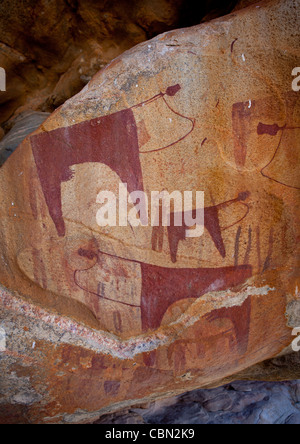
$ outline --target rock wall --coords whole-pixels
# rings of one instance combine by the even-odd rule
[[[115,414],[103,416],[94,424],[227,424],[249,424],[253,425],[260,424],[300,424],[300,381],[275,383],[268,382],[235,382],[226,386],[211,390],[197,390],[184,395],[132,409],[119,412]]]
[[[32,134],[25,139],[0,170],[0,283],[0,323],[1,409],[17,421],[26,420],[31,423],[66,423],[91,422],[104,414],[200,388],[216,387],[234,379],[260,379],[264,374],[269,379],[299,378],[295,354],[287,370],[261,363],[289,350],[293,328],[299,326],[299,93],[292,90],[292,69],[299,65],[298,0],[272,0],[237,11],[226,17],[188,29],[172,31],[141,44],[119,57],[98,73],[81,92],[63,104]],[[170,224],[146,224],[144,206],[152,191],[204,191],[206,201],[194,203],[190,209],[169,208]],[[99,196],[102,191],[127,200],[126,211],[119,206],[118,217],[126,215],[130,223],[101,225],[99,221],[104,202]],[[195,224],[187,221],[200,210],[203,218]],[[133,200],[136,191],[143,192],[144,201]],[[182,226],[174,222],[179,214]]]
[[[235,4],[236,0],[228,0],[225,6],[218,0],[200,1],[197,6],[192,0],[116,0],[103,1],[91,0],[55,0],[50,2],[43,0],[2,0],[0,4],[0,66],[7,70],[7,93],[0,95],[0,124],[7,133],[15,116],[26,110],[47,112],[51,112],[83,88],[98,71],[126,50],[163,32],[180,27],[196,25],[209,13],[215,18],[231,11]]]

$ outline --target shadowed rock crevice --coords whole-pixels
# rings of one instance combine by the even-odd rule
[[[231,11],[238,0],[229,0],[225,3],[218,0],[207,0],[196,3],[191,0],[117,0],[109,1],[81,0],[56,0],[48,3],[43,0],[3,0],[0,4],[0,66],[7,70],[7,93],[0,93],[0,139],[10,129],[16,116],[26,110],[51,112],[68,99],[80,91],[98,71],[126,50],[161,33],[181,27],[187,27],[198,24],[202,21],[221,16]]]
[[[215,424],[300,424],[300,381],[275,383],[269,382],[245,382],[239,381],[225,386],[209,390],[198,390],[176,397],[127,409],[111,415],[105,415],[93,424]]]

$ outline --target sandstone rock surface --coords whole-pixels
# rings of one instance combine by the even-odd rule
[[[292,329],[299,326],[299,158],[300,94],[292,90],[292,69],[299,64],[299,0],[276,0],[255,5],[207,24],[162,35],[127,52],[95,76],[82,92],[64,104],[32,135],[19,146],[0,171],[0,224],[1,340],[2,409],[31,422],[89,422],[107,412],[210,385],[217,385],[223,380],[277,355],[292,343]],[[149,196],[151,191],[205,191],[204,235],[198,238],[186,238],[186,227],[134,226],[99,227],[96,216],[100,206],[96,196],[106,189],[118,195],[120,182],[128,184],[128,192],[143,191]]]
[[[7,75],[7,92],[0,95],[0,123],[7,133],[7,127],[15,116],[27,110],[51,112],[83,88],[96,73],[113,59],[135,45],[166,31],[196,24],[210,11],[214,10],[213,18],[231,12],[237,0],[229,0],[222,6],[218,0],[203,0],[197,4],[192,0],[67,0],[1,0],[0,7],[0,67],[5,68]]]

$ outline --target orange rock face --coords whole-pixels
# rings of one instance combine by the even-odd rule
[[[278,354],[293,341],[292,328],[299,326],[299,190],[300,93],[292,89],[292,71],[300,62],[296,1],[282,0],[255,5],[224,18],[194,28],[167,33],[126,53],[96,75],[84,90],[61,107],[32,135],[25,140],[0,171],[1,201],[0,257],[2,357],[5,391],[2,403],[19,417],[29,418],[31,422],[74,422],[90,420],[107,411],[211,384]],[[135,223],[141,215],[141,202],[128,201],[127,212],[136,216],[125,226],[100,226],[97,216],[103,204],[98,198],[101,191],[115,193],[116,221],[124,214],[120,208],[121,195],[141,191],[150,201],[152,191],[204,192],[204,233],[198,237],[187,237],[187,225],[154,226]],[[15,384],[10,375],[14,370],[17,374]]]

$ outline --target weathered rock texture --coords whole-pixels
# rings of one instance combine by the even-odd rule
[[[94,424],[253,424],[300,424],[300,381],[275,383],[267,382],[235,382],[226,386],[211,390],[199,390],[163,401],[159,401],[151,404],[109,415],[105,415]]]
[[[1,342],[2,408],[16,418],[25,418],[30,422],[89,422],[107,412],[206,386],[213,386],[281,353],[293,340],[292,329],[299,326],[299,159],[300,95],[291,89],[291,70],[299,64],[299,0],[282,0],[262,3],[207,24],[162,35],[131,50],[97,74],[84,90],[61,107],[32,135],[26,139],[4,165],[0,173],[0,221]],[[96,216],[100,206],[96,196],[103,189],[119,194],[119,182],[127,183],[128,191],[205,191],[205,232],[201,238],[186,238],[186,227],[98,227]]]
[[[99,70],[124,51],[139,43],[171,29],[198,24],[203,17],[209,13],[213,18],[230,12],[236,3],[236,0],[221,2],[217,0],[203,0],[197,4],[191,0],[54,0],[50,2],[43,0],[0,0],[0,66],[7,70],[7,93],[0,93],[0,124],[7,131],[14,116],[26,110],[34,110],[51,112],[69,98],[80,91]]]
[[[9,132],[0,142],[0,165],[1,167],[8,158],[25,138],[28,135],[33,132],[49,117],[49,113],[36,112],[32,111],[27,111],[18,116],[15,120],[13,128]]]

